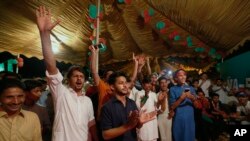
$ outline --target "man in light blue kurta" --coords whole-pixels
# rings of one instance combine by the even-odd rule
[[[195,141],[195,129],[194,112],[194,108],[193,104],[195,101],[195,91],[193,87],[186,85],[185,80],[186,82],[186,74],[184,70],[178,70],[175,75],[178,84],[177,85],[170,88],[170,113],[173,112],[174,114],[172,126],[172,130],[173,136],[174,141]]]

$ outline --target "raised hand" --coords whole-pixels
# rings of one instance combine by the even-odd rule
[[[132,54],[132,58],[137,65],[139,63],[137,55],[136,57],[134,53]]]
[[[139,66],[144,66],[146,62],[145,61],[145,57],[141,56],[138,57]]]
[[[90,49],[91,53],[95,53],[99,51],[99,48],[95,48],[95,46],[94,45],[90,45],[89,47],[89,51]]]
[[[160,103],[163,102],[166,97],[166,94],[162,92],[161,92],[158,97],[158,100]]]
[[[51,14],[50,10],[48,10],[43,6],[41,6],[36,10],[37,24],[40,32],[49,31],[51,31],[59,22],[60,24],[60,20],[56,20],[56,21],[52,23],[51,18]]]

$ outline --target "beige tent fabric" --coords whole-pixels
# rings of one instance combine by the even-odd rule
[[[101,22],[101,30],[100,37],[106,39],[107,51],[100,53],[100,65],[105,65],[122,62],[132,60],[132,53],[138,54],[142,53],[154,58],[165,59],[169,57],[177,57],[201,59],[203,63],[192,63],[191,67],[202,68],[207,66],[213,62],[209,53],[212,48],[216,50],[216,54],[220,54],[224,57],[234,51],[247,40],[250,40],[250,0],[132,0],[130,4],[121,4],[116,0],[101,0],[103,7],[103,18]],[[8,51],[15,55],[19,54],[23,54],[28,57],[36,57],[42,60],[41,45],[39,35],[35,22],[35,10],[40,5],[44,5],[50,8],[54,19],[59,18],[62,22],[52,31],[52,35],[53,46],[58,46],[58,52],[55,53],[57,61],[63,61],[82,65],[86,65],[88,61],[88,47],[91,43],[90,36],[95,34],[87,18],[89,14],[88,8],[90,4],[95,4],[96,0],[0,0],[0,52],[4,51]],[[150,21],[145,23],[142,15],[143,11],[153,9],[154,15],[150,17]],[[166,22],[166,32],[162,33],[156,28],[156,24],[160,21]],[[179,42],[169,38],[169,35],[176,31],[180,37]],[[190,47],[183,45],[189,35],[192,40],[192,46]],[[195,47],[201,47],[206,50],[201,53],[195,51]],[[124,63],[119,63],[125,67]]]

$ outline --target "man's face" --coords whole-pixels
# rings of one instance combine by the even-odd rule
[[[76,70],[72,73],[71,77],[70,77],[68,82],[70,87],[77,92],[82,90],[84,83],[85,80],[84,75],[83,73],[77,70]]]
[[[151,83],[155,85],[157,82],[157,76],[156,75],[152,75],[151,78]]]
[[[248,98],[244,96],[240,96],[238,97],[237,97],[240,105],[241,104],[242,105],[243,103],[243,105],[247,102]]]
[[[160,81],[160,89],[163,91],[167,91],[169,82],[167,80],[163,79]]]
[[[149,92],[152,88],[152,84],[150,83],[144,83],[143,86],[143,90],[144,88],[145,92]]]
[[[217,86],[221,86],[222,85],[222,81],[221,80],[217,80]]]
[[[33,89],[29,91],[30,92],[26,94],[26,103],[28,101],[32,103],[34,103],[39,100],[40,97],[42,93],[42,91],[41,87],[37,87],[33,88]]]
[[[219,101],[219,97],[217,96],[213,96],[212,100],[213,100],[214,103],[218,103]]]
[[[198,92],[197,94],[199,98],[203,99],[204,97],[205,99],[205,96],[203,92]]]
[[[186,77],[187,79],[186,73],[183,71],[181,70],[177,73],[176,78],[177,82],[180,84],[184,84],[186,81]]]
[[[198,88],[199,86],[199,82],[198,81],[194,81],[193,83],[193,87]]]
[[[117,77],[114,85],[111,85],[111,87],[117,94],[122,95],[127,95],[128,93],[128,87],[127,82],[125,77],[121,76],[119,77]]]
[[[201,78],[204,80],[208,79],[207,78],[207,74],[202,74]]]
[[[24,104],[25,99],[25,95],[23,90],[17,87],[11,87],[13,88],[9,88],[5,90],[4,90],[0,97],[1,107],[4,111],[8,113],[8,115],[12,115],[17,114],[20,112],[23,102]]]

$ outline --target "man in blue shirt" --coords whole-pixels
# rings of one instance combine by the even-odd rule
[[[157,112],[155,111],[148,113],[143,112],[139,113],[136,106],[135,102],[127,97],[128,91],[127,78],[125,74],[120,72],[116,72],[112,74],[111,75],[108,82],[111,88],[114,93],[114,96],[102,107],[100,119],[101,119],[101,126],[103,138],[106,140],[119,141],[136,141],[137,139],[136,131],[136,127],[139,128],[145,123],[150,120],[154,119]]]

